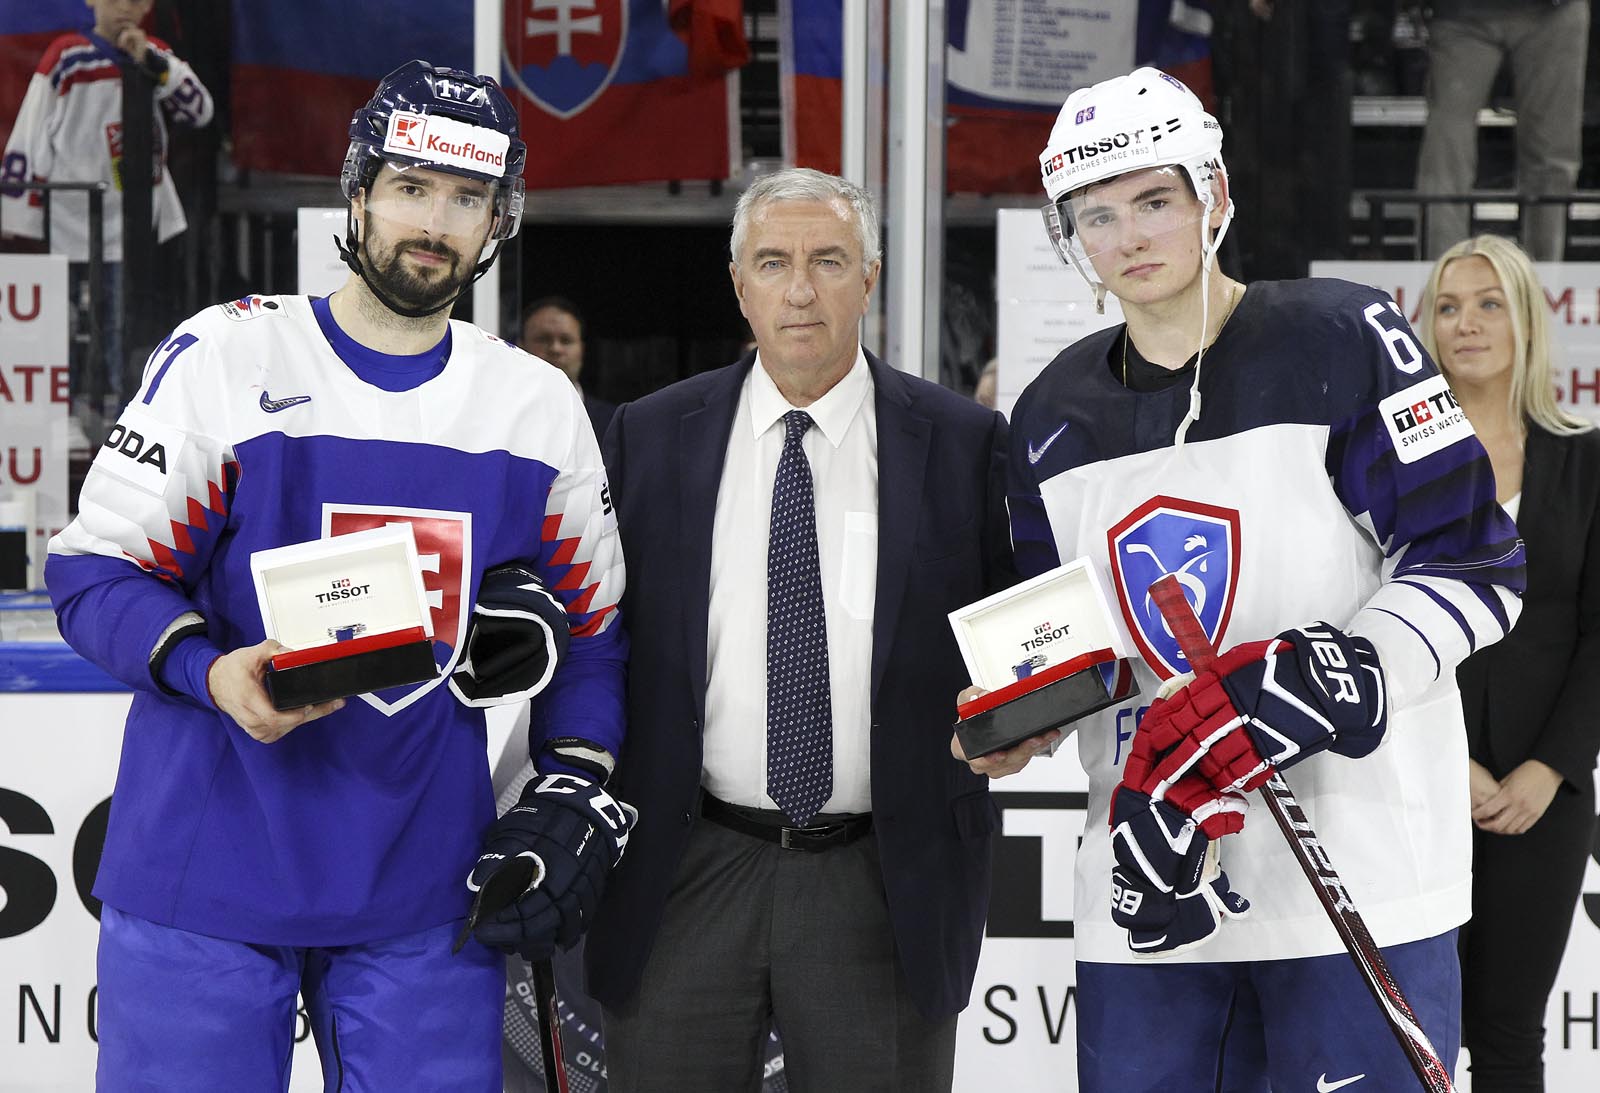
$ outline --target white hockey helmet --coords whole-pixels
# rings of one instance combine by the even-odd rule
[[[1181,168],[1203,207],[1202,223],[1208,221],[1216,200],[1212,185],[1215,176],[1227,177],[1221,156],[1222,129],[1182,81],[1149,66],[1075,91],[1067,98],[1040,158],[1042,181],[1051,202],[1042,210],[1051,242],[1061,260],[1077,269],[1101,298],[1105,291],[1074,228],[1066,201],[1070,194],[1130,172],[1161,167]],[[1215,232],[1201,236],[1205,260],[1209,261],[1230,224],[1234,208],[1224,183],[1224,218]]]

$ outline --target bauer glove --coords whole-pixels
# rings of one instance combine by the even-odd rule
[[[565,608],[532,571],[517,565],[505,565],[485,571],[468,626],[462,656],[448,683],[452,691],[468,707],[485,707],[526,700],[546,687],[569,646],[570,636]]]
[[[622,856],[638,811],[614,799],[601,786],[571,774],[548,774],[529,784],[514,807],[494,824],[466,885],[477,897],[466,927],[483,945],[533,961],[551,958],[556,949],[573,946],[592,920],[609,873]]]
[[[1380,743],[1386,729],[1387,699],[1384,675],[1373,644],[1321,622],[1284,632],[1270,641],[1243,644],[1227,652],[1180,690],[1150,706],[1139,727],[1157,757],[1139,786],[1159,800],[1186,774],[1197,773],[1218,791],[1247,792],[1265,783],[1275,769],[1284,769],[1326,748],[1353,759],[1366,755]]]
[[[1215,843],[1194,820],[1174,806],[1120,785],[1114,793],[1111,818],[1113,855],[1111,916],[1114,923],[1128,931],[1129,949],[1139,955],[1164,956],[1192,949],[1210,939],[1226,917],[1244,918],[1250,902],[1231,890],[1226,874],[1219,869]]]

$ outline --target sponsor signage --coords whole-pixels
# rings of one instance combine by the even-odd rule
[[[61,255],[5,255],[0,255],[0,503],[13,502],[16,511],[33,513],[26,531],[27,564],[24,580],[29,588],[42,588],[44,550],[48,537],[66,525],[68,513],[68,415],[69,403],[67,258]]]

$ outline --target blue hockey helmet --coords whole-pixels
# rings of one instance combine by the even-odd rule
[[[412,59],[383,78],[369,102],[355,113],[350,124],[350,143],[341,173],[341,188],[347,199],[369,186],[385,160],[401,167],[416,166],[494,182],[496,223],[490,238],[504,241],[517,233],[524,202],[523,170],[526,162],[526,144],[520,139],[516,111],[494,78]]]

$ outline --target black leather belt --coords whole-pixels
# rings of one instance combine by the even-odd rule
[[[703,792],[701,813],[704,818],[734,831],[778,844],[785,849],[816,852],[846,845],[870,832],[873,817],[868,813],[802,827],[792,826],[786,816],[779,811],[743,808],[726,803]]]

